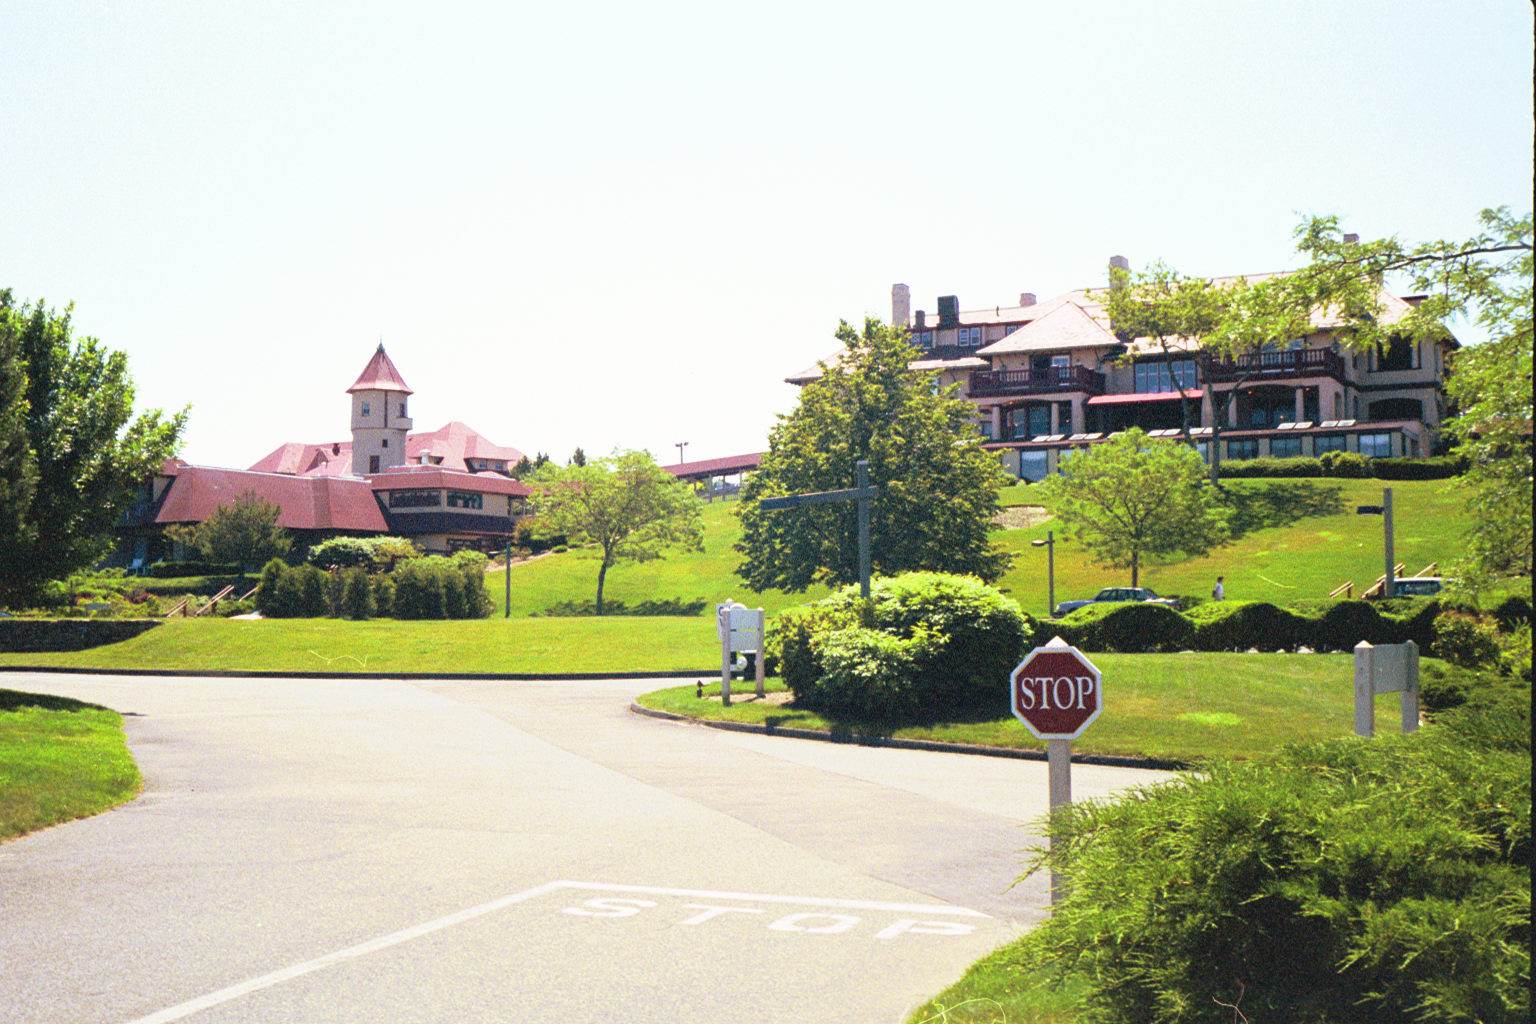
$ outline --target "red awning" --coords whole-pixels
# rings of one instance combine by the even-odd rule
[[[1087,400],[1087,405],[1111,405],[1153,402],[1179,401],[1180,393],[1174,392],[1104,395],[1092,397]],[[1187,398],[1198,401],[1204,397],[1204,389],[1191,389],[1184,393]]]

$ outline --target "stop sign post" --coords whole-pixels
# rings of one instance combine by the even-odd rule
[[[1080,735],[1098,716],[1102,709],[1102,675],[1089,659],[1058,636],[1031,651],[1010,674],[1010,704],[1012,712],[1037,737],[1045,740],[1047,745],[1049,805],[1052,813],[1071,802],[1070,767],[1071,740]],[[1053,870],[1051,881],[1053,906],[1064,894],[1061,877]],[[1051,848],[1055,848],[1057,837],[1054,832],[1050,837]]]

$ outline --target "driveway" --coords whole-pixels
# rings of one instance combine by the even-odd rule
[[[632,695],[677,681],[516,682],[435,680],[169,678],[6,674],[0,686],[92,700],[126,713],[129,743],[146,778],[143,796],[117,811],[0,844],[0,1021],[118,1024],[324,1022],[892,1022],[955,979],[969,963],[1038,922],[1047,909],[1044,878],[1010,888],[1047,799],[1044,763],[842,745],[733,733],[632,715]],[[1075,765],[1074,794],[1082,800],[1161,777],[1160,773]]]

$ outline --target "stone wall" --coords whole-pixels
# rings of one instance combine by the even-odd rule
[[[161,624],[158,620],[106,619],[34,619],[0,618],[0,652],[31,652],[76,651],[121,642],[137,636]]]

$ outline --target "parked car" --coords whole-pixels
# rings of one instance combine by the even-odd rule
[[[1175,599],[1158,597],[1150,588],[1140,587],[1113,587],[1103,589],[1091,599],[1061,602],[1055,608],[1055,616],[1060,617],[1080,608],[1095,603],[1130,602],[1159,604],[1177,609],[1178,603]]]

